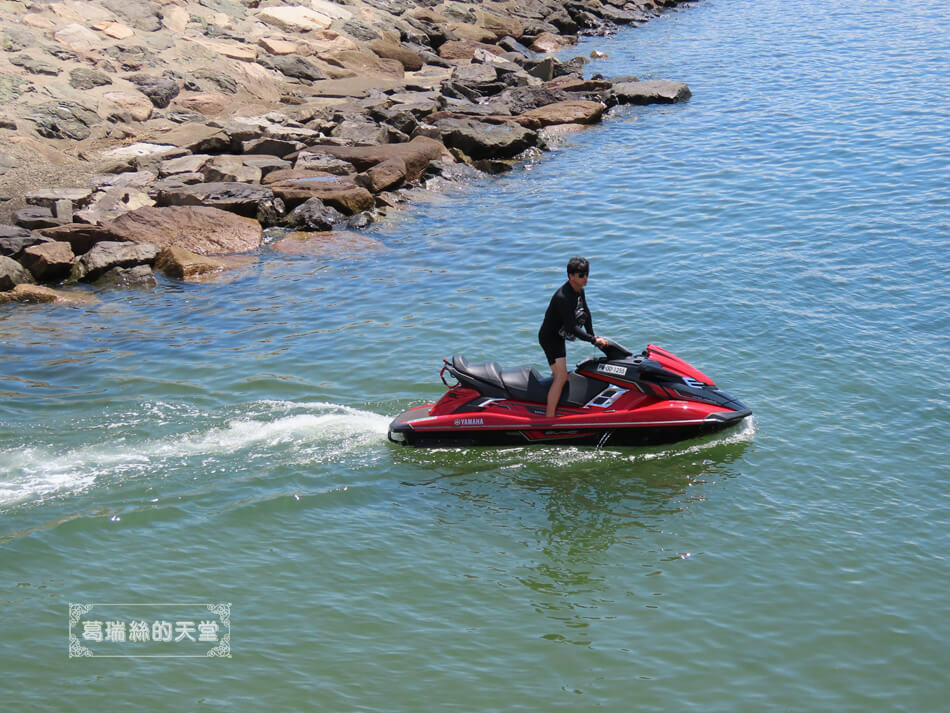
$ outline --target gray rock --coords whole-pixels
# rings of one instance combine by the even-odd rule
[[[31,82],[20,76],[5,74],[0,74],[0,104],[6,105],[11,103],[17,99]]]
[[[36,38],[29,32],[22,29],[11,27],[5,27],[0,34],[0,50],[7,52],[16,52],[36,44]]]
[[[691,97],[691,93],[687,85],[681,82],[658,80],[643,81],[613,84],[612,93],[619,104],[636,104],[673,103],[685,101]]]
[[[5,225],[0,225],[0,255],[18,260],[24,250],[31,246],[53,241],[51,239],[25,228]]]
[[[143,67],[161,65],[162,61],[160,56],[148,48],[140,45],[127,46],[123,45],[114,45],[106,48],[104,54],[117,62],[121,71],[140,71]]]
[[[28,53],[25,52],[12,55],[8,58],[11,64],[21,67],[27,72],[31,74],[51,76],[57,76],[61,71],[59,68],[51,64],[42,58],[36,57]]]
[[[18,262],[6,256],[0,256],[0,291],[8,291],[17,285],[25,283],[30,284],[35,284],[35,280],[29,272]]]
[[[346,119],[337,125],[331,132],[331,136],[342,140],[348,144],[360,146],[367,146],[387,143],[389,138],[387,130],[375,122],[358,116],[353,118]]]
[[[74,263],[70,277],[74,280],[94,281],[110,269],[117,267],[126,268],[141,265],[150,265],[154,263],[159,250],[157,246],[149,243],[140,243],[113,241],[103,241],[97,243]]]
[[[154,287],[158,284],[152,269],[149,265],[139,265],[131,268],[113,267],[102,274],[95,282],[96,287],[104,287],[126,289],[149,289]]]
[[[269,69],[275,70],[289,77],[309,81],[324,80],[327,76],[317,67],[300,55],[280,55],[276,56],[264,55],[257,59],[258,63]]]
[[[244,164],[249,167],[257,168],[261,173],[262,178],[268,174],[276,170],[281,170],[293,168],[291,162],[274,156],[264,155],[245,155],[243,158]]]
[[[28,206],[17,211],[13,215],[13,220],[14,224],[23,228],[33,230],[61,225],[66,221],[59,220],[53,216],[52,210],[46,206]]]
[[[318,198],[314,197],[309,199],[295,208],[283,221],[284,225],[301,230],[318,231],[332,230],[337,225],[346,222],[347,217],[335,208],[326,205]]]
[[[155,76],[143,74],[131,75],[128,80],[135,84],[139,91],[146,95],[155,107],[166,108],[179,93],[180,89],[177,82],[165,76]]]
[[[112,79],[104,73],[97,70],[85,67],[78,67],[71,71],[69,77],[69,82],[72,87],[79,90],[88,90],[100,86],[108,85],[112,83]]]
[[[45,138],[83,140],[90,136],[92,127],[101,123],[101,119],[95,111],[78,103],[70,101],[50,102],[34,107],[33,111],[27,118],[35,123],[37,132]]]
[[[209,69],[198,69],[191,73],[192,79],[185,77],[185,89],[192,91],[206,91],[209,87],[213,91],[220,91],[229,94],[235,94],[238,89],[238,84],[233,78],[226,74]]]
[[[446,146],[460,150],[473,159],[504,159],[511,158],[537,143],[537,133],[512,122],[497,124],[490,124],[472,119],[445,118],[434,122],[442,136],[442,141]]]

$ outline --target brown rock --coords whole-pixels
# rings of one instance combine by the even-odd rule
[[[219,153],[230,146],[230,137],[226,132],[219,128],[196,122],[188,122],[161,135],[160,139],[162,143],[185,149],[195,154],[214,153]]]
[[[338,257],[347,254],[369,250],[377,250],[385,248],[384,244],[373,238],[362,234],[349,231],[331,231],[327,232],[291,232],[271,246],[276,251],[287,254],[302,255],[329,256]]]
[[[143,93],[132,90],[126,91],[112,91],[104,93],[98,111],[99,115],[105,118],[116,114],[112,106],[117,107],[120,113],[124,112],[134,121],[146,121],[151,115],[154,106],[149,98]]]
[[[89,306],[99,304],[100,300],[94,295],[80,291],[70,291],[58,290],[43,286],[28,284],[19,284],[8,292],[0,292],[0,303],[9,302],[15,302],[28,304],[49,303],[77,306]]]
[[[482,49],[496,55],[501,56],[505,55],[505,50],[495,45],[469,40],[451,40],[441,45],[438,51],[441,58],[452,60],[471,60],[474,56],[476,49]]]
[[[405,162],[399,158],[393,158],[375,165],[355,178],[356,182],[374,194],[382,191],[397,187],[405,181],[407,170]]]
[[[184,108],[201,114],[207,116],[215,116],[223,112],[226,107],[231,103],[231,99],[226,95],[214,92],[192,94],[188,96],[179,97],[178,102]]]
[[[507,36],[510,36],[517,40],[523,36],[525,31],[523,24],[514,16],[504,17],[493,13],[481,11],[478,15],[479,24],[492,33],[496,41],[502,39]]]
[[[540,32],[528,48],[534,51],[544,53],[553,53],[572,43],[565,38],[548,32]]]
[[[601,92],[609,90],[613,86],[611,82],[604,80],[584,79],[569,75],[565,75],[545,82],[544,87],[551,90],[558,90],[572,92]]]
[[[536,119],[541,127],[557,124],[590,124],[599,122],[606,108],[603,104],[599,102],[580,100],[568,100],[547,105],[522,113],[519,118],[525,118]]]
[[[20,260],[21,264],[29,270],[35,279],[41,282],[57,282],[67,277],[70,271],[75,256],[68,242],[50,242],[29,247],[24,250]]]
[[[420,55],[416,52],[399,43],[378,39],[369,43],[368,47],[377,55],[381,58],[395,60],[401,63],[405,71],[417,71],[422,68],[424,63]]]
[[[463,41],[471,41],[489,44],[497,40],[496,34],[492,31],[480,26],[464,23],[452,23],[447,26],[450,32]]]
[[[400,61],[379,57],[375,53],[357,50],[345,50],[321,57],[325,61],[332,65],[351,71],[362,77],[377,77],[395,80],[403,79],[404,75],[403,65]]]
[[[395,159],[403,161],[406,166],[406,180],[412,181],[419,178],[430,161],[444,159],[447,154],[446,148],[440,141],[423,136],[418,136],[409,142],[400,144],[385,144],[374,146],[350,147],[318,146],[310,149],[349,162],[359,171],[366,171],[378,164]]]
[[[223,272],[253,264],[256,260],[256,256],[239,256],[211,257],[197,254],[181,246],[173,245],[164,248],[158,256],[154,267],[170,277],[186,281],[202,281],[210,279]]]
[[[283,200],[289,210],[313,197],[319,198],[327,205],[337,209],[346,215],[351,215],[373,208],[375,203],[372,194],[349,178],[321,172],[291,169],[274,171],[264,179],[264,183],[272,190],[274,194]]]
[[[240,216],[217,208],[202,206],[171,206],[167,207],[146,207],[127,213],[104,226],[118,239],[154,244],[160,247],[179,246],[201,255],[211,255],[251,251],[260,246],[262,239],[262,227],[256,220]]]

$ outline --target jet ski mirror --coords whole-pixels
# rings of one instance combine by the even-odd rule
[[[608,360],[617,360],[632,356],[632,352],[621,345],[609,339],[606,339],[607,344],[602,349]]]

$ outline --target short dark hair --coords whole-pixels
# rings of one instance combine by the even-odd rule
[[[581,274],[585,275],[589,273],[589,263],[584,257],[576,256],[571,258],[567,265],[567,271],[568,275],[575,274]]]

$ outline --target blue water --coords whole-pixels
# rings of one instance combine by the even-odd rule
[[[608,53],[587,71],[684,80],[694,93],[688,104],[624,109],[524,169],[448,192],[387,219],[370,231],[387,249],[322,259],[261,250],[257,264],[206,286],[165,283],[146,293],[103,292],[95,308],[0,307],[0,519],[2,699],[11,710],[281,710],[380,711],[697,710],[939,711],[946,707],[950,628],[944,614],[948,586],[950,305],[948,233],[950,6],[944,2],[715,0],[576,49]],[[596,331],[635,348],[657,342],[699,367],[755,410],[754,423],[719,438],[662,449],[521,449],[416,451],[386,442],[387,421],[404,407],[439,397],[439,360],[454,352],[510,364],[544,364],[534,334],[568,257],[578,252],[592,261],[588,293]],[[231,602],[232,659],[67,658],[68,602],[134,604],[159,615],[159,603]],[[587,356],[587,348],[571,344],[569,361]]]

